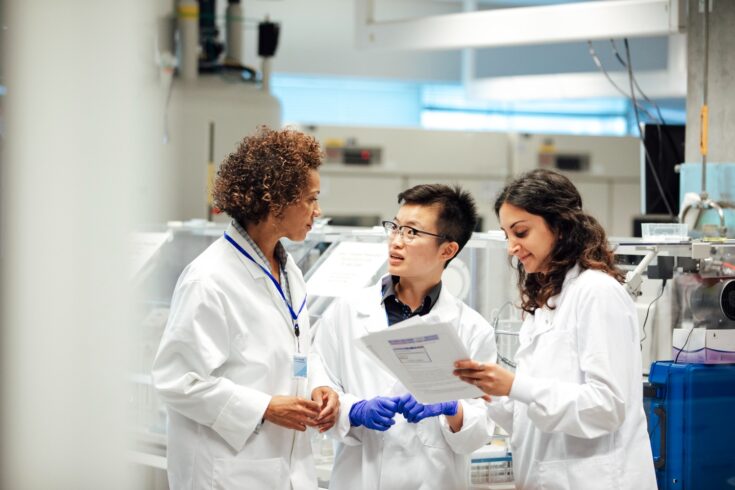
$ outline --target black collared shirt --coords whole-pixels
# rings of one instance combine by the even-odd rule
[[[399,276],[388,275],[383,278],[382,285],[382,303],[386,309],[389,326],[417,315],[425,315],[429,313],[435,304],[441,291],[441,281],[430,290],[420,306],[416,310],[412,311],[410,307],[401,302],[397,297],[395,291],[395,286],[400,280]]]

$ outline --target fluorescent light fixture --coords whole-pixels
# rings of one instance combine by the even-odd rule
[[[658,36],[681,32],[684,28],[684,2],[680,0],[614,0],[554,5],[474,11],[401,20],[374,22],[375,0],[355,0],[357,21],[356,32],[356,43],[359,48],[387,49],[391,50],[404,49],[432,50],[553,43],[629,37],[627,38]]]

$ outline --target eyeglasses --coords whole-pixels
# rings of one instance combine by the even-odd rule
[[[444,235],[436,234],[414,228],[409,226],[399,225],[391,221],[382,221],[382,225],[388,237],[393,238],[398,234],[405,243],[410,243],[417,237],[423,234],[443,239],[444,241],[449,239]]]

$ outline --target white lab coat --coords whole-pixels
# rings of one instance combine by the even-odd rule
[[[356,339],[368,333],[388,328],[386,313],[381,303],[381,282],[356,294],[337,300],[318,323],[314,348],[322,360],[321,365],[332,386],[340,395],[341,408],[338,422],[327,434],[339,441],[330,482],[330,489],[442,489],[461,489],[469,487],[469,458],[472,452],[488,442],[495,426],[488,418],[484,400],[461,400],[464,412],[464,425],[458,433],[452,433],[444,416],[427,418],[416,424],[409,424],[400,413],[395,416],[395,425],[384,432],[350,426],[349,413],[355,402],[377,396],[395,396],[407,392],[394,376],[380,367],[356,346]],[[493,328],[476,312],[454,297],[443,287],[429,316],[455,325],[472,358],[493,363],[497,359]]]
[[[293,379],[293,356],[297,349],[297,341],[288,309],[271,281],[264,272],[221,237],[188,265],[179,278],[173,297],[170,315],[153,367],[153,382],[169,413],[167,458],[169,481],[171,489],[316,489],[317,483],[308,432],[299,432],[266,422],[259,426],[272,395],[299,395],[307,398],[306,381]],[[295,312],[305,296],[305,286],[301,272],[289,255],[286,266]],[[305,307],[299,317],[301,354],[309,351],[309,316]],[[226,232],[254,258],[257,253],[231,225]]]
[[[515,481],[518,489],[601,490],[638,490],[657,489],[642,399],[642,376],[638,321],[633,301],[618,282],[603,272],[591,270],[583,271],[577,266],[567,273],[561,293],[552,299],[555,309],[542,308],[526,318],[520,330],[516,375],[509,397],[498,397],[488,405],[491,417],[510,434]]]

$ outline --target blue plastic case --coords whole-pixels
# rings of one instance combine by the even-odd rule
[[[650,386],[644,392],[644,396],[658,485],[659,489],[699,490],[734,489],[735,485],[735,365],[676,364],[670,361],[659,361],[652,364],[649,376]]]

